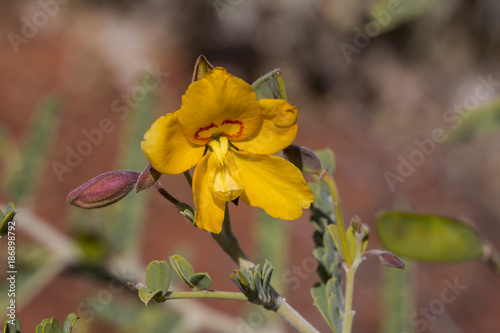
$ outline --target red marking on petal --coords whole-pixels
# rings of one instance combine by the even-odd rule
[[[240,127],[238,132],[234,135],[229,135],[225,133],[228,137],[234,138],[238,138],[242,134],[244,127],[243,123],[241,121],[235,120],[224,120],[221,125],[228,124],[238,124]]]
[[[202,134],[202,132],[228,124],[239,125],[239,129],[237,133],[232,135],[225,132],[220,132],[220,134],[223,134],[230,138],[238,138],[242,134],[244,127],[243,123],[241,121],[237,120],[224,120],[220,125],[216,125],[212,123],[209,125],[205,127],[200,128],[195,132],[194,137],[195,139],[200,140],[207,140],[210,138],[208,137],[200,137],[200,134]]]
[[[196,131],[194,135],[195,139],[204,140],[209,139],[207,138],[200,138],[199,135],[202,132],[208,130],[212,128],[214,128],[218,127],[218,126],[212,123],[209,126],[201,128]]]

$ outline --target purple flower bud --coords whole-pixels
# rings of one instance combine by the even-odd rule
[[[157,182],[161,175],[161,173],[152,167],[151,163],[149,163],[140,175],[138,181],[137,179],[136,187],[136,191],[137,193],[148,188],[152,186]]]
[[[406,268],[405,267],[405,265],[403,261],[398,257],[392,253],[391,252],[383,251],[383,252],[379,254],[379,258],[383,264],[387,266],[402,269]]]
[[[387,266],[401,269],[405,269],[405,265],[403,261],[398,257],[392,253],[391,252],[374,249],[375,250],[366,251],[363,255],[364,258],[375,255],[379,257],[381,263]]]
[[[67,199],[68,203],[85,209],[105,207],[106,206],[115,203],[129,193],[136,183],[139,177],[139,173],[131,170],[119,170],[105,173],[98,176],[83,184],[69,193]]]

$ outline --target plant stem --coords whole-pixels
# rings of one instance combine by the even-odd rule
[[[231,222],[228,207],[226,202],[226,207],[225,216],[221,233],[217,234],[209,233],[212,237],[240,268],[244,269],[254,266],[254,264],[248,257],[241,248],[237,239],[232,232],[230,224]],[[274,291],[276,295],[278,295],[277,307],[276,312],[285,320],[295,327],[299,332],[306,333],[320,333],[311,324],[289,305],[283,297],[278,294],[278,292]]]
[[[218,234],[210,233],[211,237],[216,241],[226,254],[228,254],[235,263],[241,268],[249,268],[255,266],[241,248],[237,239],[232,232],[229,212],[228,208],[228,204],[226,203],[225,217],[224,218],[222,231]]]
[[[175,205],[179,204],[179,200],[178,200],[165,190],[159,182],[155,182],[154,186],[162,196]]]
[[[346,232],[340,201],[339,193],[333,177],[329,171],[326,169],[321,173],[320,179],[324,181],[329,187],[332,197],[333,204],[334,208],[335,216],[336,223],[339,229],[340,236],[341,242],[341,246],[343,247],[343,251],[345,255],[345,262],[349,268],[352,264],[352,260],[350,257],[349,250],[347,245]]]
[[[190,173],[188,169],[187,171],[184,172],[184,175],[188,182],[190,187],[192,187],[192,178]]]
[[[247,297],[243,293],[237,292],[210,291],[192,291],[190,292],[171,292],[166,294],[165,297],[166,300],[177,299],[224,299],[231,300],[248,301]]]
[[[280,297],[281,302],[276,312],[283,318],[293,326],[300,332],[313,333],[319,333],[319,331],[315,328],[307,321],[294,309],[283,299],[285,298]]]
[[[342,333],[350,333],[352,328],[352,324],[355,313],[352,306],[353,304],[354,284],[356,271],[363,260],[362,255],[362,240],[360,237],[356,237],[356,255],[353,262],[351,266],[344,266],[346,273],[345,295],[344,312],[344,316],[345,314],[343,329]]]
[[[228,203],[226,203],[226,207],[222,230],[220,234],[209,233],[211,236],[219,245],[241,269],[246,269],[255,265],[248,257],[241,248],[237,239],[232,232],[229,212],[228,207]],[[278,305],[276,312],[300,332],[305,333],[320,333],[312,325],[288,304],[284,298],[274,291],[278,298]],[[165,297],[168,299],[193,298],[218,298],[242,300],[240,295],[244,295],[244,300],[249,300],[244,294],[236,293],[212,292],[201,291],[203,292],[172,292]],[[156,188],[165,198],[176,205],[180,202],[172,196],[157,183]],[[184,174],[192,187],[192,180],[188,170]],[[213,293],[219,293],[214,295]]]

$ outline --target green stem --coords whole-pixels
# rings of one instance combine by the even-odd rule
[[[350,257],[349,250],[347,244],[346,231],[341,208],[339,193],[333,177],[329,171],[325,169],[320,177],[329,187],[332,197],[335,215],[336,222],[339,229],[341,244],[343,251],[345,255],[345,262],[349,268],[352,264],[352,260]]]
[[[248,257],[241,248],[237,239],[232,232],[230,224],[231,222],[228,207],[226,202],[226,207],[225,216],[223,224],[223,228],[220,234],[209,233],[212,237],[219,245],[241,269],[249,268],[255,265]],[[278,295],[277,308],[276,312],[285,320],[295,327],[299,332],[306,333],[320,333],[312,325],[286,302],[287,301],[275,291],[276,295]]]
[[[232,232],[229,212],[228,208],[228,204],[226,202],[226,208],[222,231],[218,234],[210,233],[213,239],[216,241],[226,254],[228,254],[235,263],[241,268],[250,268],[254,265],[249,258],[244,252],[241,248],[237,239]]]
[[[281,302],[276,312],[283,318],[293,326],[300,332],[313,333],[318,333],[320,332],[316,329],[307,321],[294,309],[281,297],[280,298]]]
[[[353,309],[353,299],[354,289],[355,275],[358,268],[362,261],[362,240],[359,236],[356,239],[356,255],[353,262],[351,266],[345,266],[346,272],[345,296],[344,309],[344,322],[343,329],[342,333],[350,333],[352,328],[352,324],[355,313]]]
[[[193,291],[189,292],[171,292],[165,295],[165,300],[178,299],[224,299],[231,300],[248,301],[247,297],[243,293],[237,292],[210,291]]]
[[[241,248],[237,239],[232,232],[229,212],[228,207],[228,203],[226,203],[226,208],[222,231],[218,234],[210,233],[211,236],[241,269],[246,269],[255,265],[248,257]],[[276,312],[300,332],[305,333],[320,333],[316,329],[286,302],[286,300],[275,291],[278,296],[278,307]],[[214,292],[200,291],[202,292],[173,292],[167,295],[165,299],[198,298],[219,298],[241,300],[248,300],[244,294],[238,293]],[[183,172],[191,187],[192,181],[189,171]],[[158,189],[160,193],[171,202],[173,197],[165,195],[166,191]],[[242,294],[245,299],[240,299]]]

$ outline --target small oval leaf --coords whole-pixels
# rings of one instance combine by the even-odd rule
[[[287,100],[287,96],[286,91],[284,86],[284,82],[281,74],[281,70],[277,68],[270,72],[264,75],[255,81],[252,85],[253,90],[256,94],[258,100],[263,99],[280,99]]]
[[[151,291],[149,288],[145,287],[140,287],[138,291],[139,298],[144,302],[146,306],[147,306],[150,301],[154,298],[161,295],[162,291],[163,290],[157,289],[159,290]]]
[[[179,255],[173,255],[170,259],[171,264],[174,269],[178,275],[182,278],[182,280],[186,283],[192,288],[194,287],[190,280],[193,275],[194,275],[194,271],[192,267],[186,259]]]
[[[52,329],[54,333],[62,333],[62,330],[60,325],[58,321],[55,317],[52,317],[50,321],[51,325],[52,325]]]
[[[70,313],[66,318],[64,323],[63,324],[63,329],[62,327],[63,333],[71,333],[72,330],[75,324],[78,317],[75,313]]]
[[[192,275],[190,279],[190,282],[197,288],[201,290],[205,290],[209,288],[212,284],[212,280],[210,276],[206,273],[197,273],[193,275]]]
[[[43,325],[42,332],[45,333],[55,333],[52,325],[49,320],[48,322],[47,322]]]
[[[462,221],[451,218],[403,212],[384,212],[378,216],[376,223],[377,232],[382,243],[386,248],[397,255],[413,259],[434,262],[454,262],[482,258],[482,241],[474,228]]]
[[[161,290],[161,296],[163,296],[167,293],[170,283],[170,279],[171,273],[170,268],[167,262],[163,261],[157,261],[155,260],[150,263],[147,268],[146,273],[146,284],[149,289],[154,291]]]
[[[7,207],[5,213],[4,215],[4,213],[0,211],[2,216],[2,221],[0,225],[0,238],[1,238],[5,237],[8,233],[9,222],[13,221],[14,217],[17,213],[14,206],[12,202],[10,202]]]

